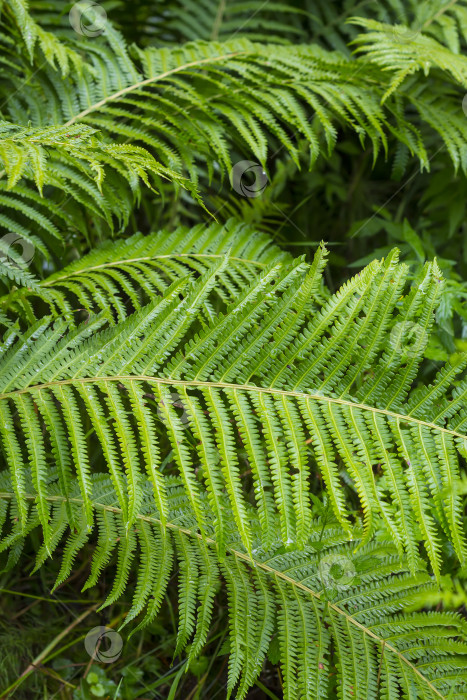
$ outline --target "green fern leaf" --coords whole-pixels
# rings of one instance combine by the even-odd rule
[[[236,528],[247,551],[251,553],[253,539],[242,481],[245,463],[238,458],[244,445],[265,545],[273,541],[272,522],[278,516],[283,543],[301,545],[311,517],[308,476],[320,470],[336,517],[349,534],[353,526],[341,475],[349,479],[361,505],[363,547],[374,535],[378,518],[383,518],[400,553],[406,552],[412,571],[419,565],[418,543],[423,541],[437,578],[441,568],[441,537],[449,538],[460,561],[465,562],[466,549],[461,517],[459,459],[465,441],[464,382],[457,379],[465,366],[465,358],[441,370],[429,391],[411,390],[426,345],[441,287],[437,263],[427,264],[420,277],[399,302],[406,266],[398,266],[394,253],[381,263],[375,261],[315,309],[308,301],[319,288],[323,254],[320,249],[311,268],[302,261],[271,263],[208,324],[198,314],[230,263],[222,256],[195,281],[177,280],[159,297],[118,325],[98,330],[105,322],[105,315],[63,335],[66,323],[34,325],[34,343],[16,340],[0,362],[0,405],[8,420],[2,443],[14,477],[17,506],[25,520],[24,481],[28,461],[20,446],[22,434],[33,430],[39,443],[32,464],[38,503],[46,503],[44,448],[52,420],[59,422],[50,441],[56,448],[63,430],[86,508],[86,523],[93,526],[90,454],[85,425],[90,424],[99,444],[129,531],[136,521],[142,503],[144,475],[149,477],[162,522],[166,516],[161,461],[170,453],[174,468],[181,476],[201,533],[208,527],[198,499],[203,482],[207,490],[221,556],[226,535],[226,519],[220,501],[227,494]],[[36,397],[54,398],[56,410],[40,433],[38,419],[31,415]],[[69,483],[69,457],[61,469],[61,480]],[[450,401],[453,379],[458,385]],[[376,464],[383,476],[375,477]]]

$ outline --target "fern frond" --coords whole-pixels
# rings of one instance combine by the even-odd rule
[[[26,0],[6,0],[1,7],[3,14],[10,18],[18,28],[27,50],[30,62],[34,63],[36,46],[39,46],[42,53],[48,63],[55,68],[59,68],[63,76],[69,75],[71,70],[80,71],[83,65],[83,60],[80,53],[60,40],[54,33],[47,31],[35,20],[30,11],[30,3]]]
[[[124,319],[133,310],[140,309],[148,300],[165,291],[172,282],[194,272],[196,276],[204,274],[213,262],[229,253],[229,267],[219,276],[215,294],[224,305],[233,300],[243,287],[253,281],[258,272],[273,262],[287,262],[292,258],[272,242],[270,237],[241,222],[232,219],[223,224],[197,225],[190,229],[179,227],[173,232],[161,231],[145,236],[138,234],[116,243],[109,241],[31,288],[12,291],[0,300],[1,307],[18,317],[32,318],[37,297],[46,303],[48,312],[54,315],[66,315],[69,319],[76,307],[92,313],[111,308],[119,321]],[[204,310],[209,319],[213,314],[213,309],[207,304]]]
[[[412,75],[418,71],[422,71],[426,74],[433,68],[438,68],[451,75],[454,80],[463,87],[467,87],[467,62],[464,56],[454,53],[433,38],[420,31],[413,31],[408,39],[404,37],[404,27],[395,27],[374,20],[356,17],[352,19],[353,23],[370,31],[359,34],[353,43],[359,45],[359,51],[363,53],[373,62],[385,69],[395,71],[396,75],[387,94],[393,91],[395,85],[399,85],[405,77]]]
[[[45,233],[61,239],[58,227],[41,214],[37,204],[44,208],[50,208],[50,214],[57,216],[61,208],[49,205],[44,197],[44,189],[56,188],[86,206],[97,216],[104,219],[111,225],[117,209],[116,202],[107,185],[109,170],[113,175],[109,185],[129,183],[133,191],[137,192],[140,179],[150,188],[163,177],[174,183],[187,188],[196,199],[200,200],[190,181],[159,163],[146,150],[134,145],[104,143],[100,138],[97,130],[83,125],[51,127],[23,127],[0,121],[0,163],[4,168],[0,177],[7,176],[6,184],[0,183],[0,188],[6,194],[0,195],[3,211],[0,223],[27,240],[29,231],[21,223],[29,218]],[[18,187],[20,181],[33,182],[41,197],[30,195],[25,186]],[[12,220],[10,210],[21,212],[22,217],[17,221]],[[33,202],[26,204],[17,198],[23,198],[29,196]],[[39,243],[46,256],[48,249]],[[126,217],[120,213],[121,221],[126,221]]]
[[[9,231],[29,230],[28,219],[36,223],[36,233],[50,247],[50,237],[60,237],[56,220],[69,229],[89,236],[85,210],[94,213],[101,227],[126,226],[140,182],[160,189],[161,178],[188,189],[195,198],[200,176],[220,187],[242,154],[250,154],[266,171],[269,155],[283,149],[299,167],[301,140],[307,141],[311,166],[322,151],[332,152],[340,127],[352,130],[362,142],[370,142],[376,159],[380,152],[387,154],[389,139],[395,138],[428,169],[426,127],[437,130],[456,166],[467,167],[464,117],[450,94],[440,88],[434,98],[401,86],[405,76],[433,64],[451,73],[454,83],[465,85],[464,58],[452,54],[430,37],[423,37],[420,57],[411,48],[399,50],[387,35],[382,50],[367,48],[365,57],[350,57],[312,45],[279,46],[252,42],[242,37],[225,42],[199,41],[174,48],[128,48],[120,34],[107,22],[103,35],[86,44],[86,63],[58,85],[57,74],[50,65],[35,72],[35,83],[6,101],[5,114],[10,119],[6,128],[26,136],[24,143],[5,143],[3,157],[11,188],[0,181],[0,203],[4,205],[6,221],[0,217],[0,226]],[[23,73],[20,58],[15,70],[4,79],[3,89],[6,97]],[[381,31],[362,35],[358,40],[365,46],[379,36],[385,27],[375,24]],[[34,197],[36,187],[48,186],[48,197]],[[58,192],[66,195],[66,206],[58,206]],[[413,124],[412,105],[418,110],[419,122]],[[79,142],[65,136],[76,133]],[[395,72],[388,81],[388,66]],[[444,116],[448,104],[449,120]]]
[[[8,177],[7,188],[12,189],[19,180],[27,176],[34,181],[41,195],[45,184],[58,185],[60,181],[58,171],[52,180],[48,179],[48,159],[63,161],[62,166],[68,165],[87,177],[93,176],[100,190],[105,176],[105,167],[109,166],[122,174],[135,188],[139,177],[149,186],[148,173],[168,177],[179,184],[184,185],[184,179],[157,163],[144,149],[128,146],[102,143],[96,136],[97,130],[81,125],[73,125],[69,127],[24,128],[5,122],[0,122],[0,157]],[[60,157],[56,158],[59,151]]]
[[[350,533],[351,521],[340,472],[349,476],[360,501],[364,544],[373,535],[377,518],[382,516],[401,554],[405,551],[413,571],[419,563],[418,542],[424,543],[437,578],[441,568],[441,537],[449,538],[461,563],[467,558],[459,491],[459,455],[465,452],[464,382],[458,380],[467,363],[465,355],[442,370],[426,393],[411,389],[427,343],[442,282],[436,263],[428,264],[416,284],[400,299],[408,269],[392,253],[384,263],[373,262],[320,306],[310,309],[310,299],[319,287],[324,258],[321,248],[310,268],[300,260],[284,263],[272,262],[230,302],[227,310],[205,323],[198,314],[230,263],[221,257],[196,280],[178,279],[154,301],[115,327],[91,333],[105,322],[105,315],[68,333],[63,319],[47,328],[47,319],[33,326],[34,344],[18,339],[5,353],[0,365],[0,402],[12,428],[4,436],[4,447],[15,476],[18,508],[24,513],[23,485],[27,459],[19,446],[27,425],[15,416],[24,397],[53,397],[80,484],[89,528],[93,522],[89,448],[84,437],[84,420],[92,425],[130,528],[141,504],[142,473],[147,472],[160,508],[165,498],[159,473],[161,456],[171,454],[203,533],[206,525],[198,508],[199,480],[194,464],[199,461],[216,525],[216,535],[221,547],[225,537],[221,497],[228,494],[234,519],[246,550],[252,551],[252,535],[246,514],[247,505],[241,484],[243,467],[238,457],[243,445],[252,471],[253,486],[265,545],[272,541],[271,522],[278,513],[284,543],[302,543],[310,517],[308,476],[320,469],[336,518]],[[28,456],[33,473],[42,474],[47,470],[44,449]],[[40,444],[49,442],[47,426],[35,434]],[[137,409],[136,424],[125,417],[130,406]]]
[[[280,47],[237,39],[224,43],[201,41],[170,49],[132,49],[131,54],[120,35],[108,25],[100,39],[86,44],[87,61],[83,69],[59,84],[51,66],[37,71],[34,88],[27,85],[5,105],[11,119],[24,127],[15,133],[28,138],[22,145],[5,143],[4,162],[12,188],[10,195],[1,197],[11,220],[14,209],[20,212],[18,224],[26,228],[28,212],[18,199],[24,197],[32,210],[31,184],[51,187],[50,208],[45,220],[34,216],[43,236],[56,234],[56,224],[49,221],[57,215],[73,231],[77,225],[68,206],[53,212],[56,191],[63,191],[75,208],[86,207],[111,227],[114,216],[122,226],[128,221],[128,213],[120,203],[128,199],[128,189],[137,190],[139,178],[147,185],[161,177],[190,188],[184,174],[188,175],[193,195],[205,162],[209,178],[218,177],[218,186],[233,167],[233,152],[249,153],[266,169],[268,153],[282,147],[299,166],[298,140],[305,139],[309,143],[310,163],[314,162],[325,145],[329,153],[334,148],[339,125],[353,130],[362,141],[368,137],[376,155],[387,148],[389,133],[402,141],[426,166],[428,162],[425,148],[412,124],[395,109],[388,112],[379,104],[385,88],[379,69],[363,70],[363,62],[306,45]],[[16,73],[5,81],[6,91],[20,78]],[[40,208],[47,210],[50,202],[38,196]],[[48,97],[37,101],[37,87]],[[16,180],[22,173],[26,179],[23,184]],[[15,134],[11,122],[8,127]]]
[[[312,40],[346,53],[348,43],[356,38],[355,27],[352,23],[352,18],[374,20],[386,26],[385,31],[387,35],[398,41],[409,43],[421,33],[430,36],[446,46],[455,54],[459,54],[464,47],[467,39],[467,6],[465,0],[448,1],[440,3],[435,0],[382,0],[378,3],[364,4],[345,3],[344,5],[330,5],[324,0],[318,0],[313,8],[313,14],[310,18]]]
[[[176,0],[165,9],[164,15],[154,27],[156,35],[163,35],[165,44],[169,36],[173,42],[179,43],[197,40],[220,40],[227,41],[234,37],[240,38],[247,37],[252,40],[267,43],[275,42],[284,43],[298,39],[305,41],[306,33],[301,21],[307,14],[305,10],[285,3],[273,1],[265,5],[258,0],[234,0],[228,3],[220,3],[215,0],[203,0],[201,13],[200,5],[193,1],[183,2]]]
[[[132,603],[124,625],[140,616],[136,632],[155,618],[168,585],[174,560],[178,561],[179,589],[177,655],[191,642],[190,658],[199,654],[208,635],[213,613],[213,601],[220,582],[227,594],[229,621],[229,668],[227,692],[242,700],[260,673],[271,642],[279,643],[285,698],[311,700],[336,697],[377,699],[411,696],[427,699],[466,697],[467,625],[460,615],[445,612],[419,613],[426,595],[437,587],[423,568],[411,573],[406,561],[400,561],[392,541],[381,539],[363,545],[358,530],[352,532],[359,554],[354,554],[343,530],[335,523],[312,517],[303,549],[284,548],[278,538],[280,526],[276,519],[274,525],[276,536],[267,553],[256,539],[250,556],[236,537],[236,530],[226,504],[225,516],[228,521],[225,556],[219,559],[214,527],[208,524],[205,537],[200,536],[180,481],[168,478],[168,513],[164,523],[153,507],[149,486],[145,487],[145,499],[133,525],[129,531],[111,484],[103,474],[92,477],[97,537],[88,585],[92,585],[116,553],[118,562],[111,590],[104,604],[109,606],[128,586],[128,562],[137,562],[137,578],[132,590]],[[64,496],[50,473],[46,503],[51,528],[56,534],[51,545],[54,551],[65,534],[62,564],[56,586],[66,579],[72,569],[74,558],[91,536],[82,523],[76,531],[67,531]],[[6,531],[0,545],[3,551],[24,541],[24,533],[16,517],[15,499],[7,476],[0,476],[0,503],[5,503],[4,516]],[[40,517],[35,490],[26,493],[27,511],[26,533],[39,525]],[[78,524],[84,516],[84,505],[78,488],[74,484],[67,500],[74,511]],[[248,509],[253,531],[257,531],[256,514]],[[201,492],[200,503],[209,514],[208,498]],[[45,550],[38,552],[37,565],[43,562]],[[409,605],[414,612],[401,614]]]
[[[6,257],[2,259],[0,256],[0,278],[5,278],[14,281],[18,286],[27,288],[31,290],[40,289],[37,285],[38,281],[28,270],[21,266],[21,259],[16,262]],[[0,322],[9,325],[8,317],[4,315],[4,321]],[[8,252],[9,257],[13,257],[11,251]],[[2,250],[2,245],[0,240],[0,253]]]

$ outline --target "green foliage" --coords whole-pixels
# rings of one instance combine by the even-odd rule
[[[235,37],[240,38],[247,37],[254,41],[269,43],[273,42],[284,43],[303,41],[306,37],[301,20],[309,14],[302,9],[286,3],[274,1],[265,4],[259,0],[235,0],[231,2],[218,2],[214,0],[203,0],[201,5],[191,0],[184,2],[177,0],[166,9],[164,20],[154,27],[156,36],[165,43],[174,42],[178,43],[200,39],[207,40],[229,40]]]
[[[20,31],[29,60],[33,63],[36,46],[39,46],[41,51],[48,63],[54,67],[59,67],[63,75],[69,75],[72,70],[80,71],[82,67],[82,59],[79,53],[59,40],[55,34],[44,30],[42,26],[36,22],[30,13],[28,0],[3,0],[0,4],[0,12],[4,11],[2,20],[7,24],[14,23]]]
[[[407,271],[394,254],[383,264],[374,262],[326,301],[312,301],[320,282],[325,250],[318,250],[311,268],[299,260],[287,264],[271,263],[229,305],[225,313],[212,314],[208,323],[197,320],[221,274],[229,265],[229,257],[220,257],[194,284],[188,276],[177,279],[154,301],[113,328],[99,330],[105,323],[105,313],[66,334],[67,322],[40,320],[14,342],[15,331],[10,331],[0,367],[3,445],[12,471],[20,522],[25,518],[24,473],[29,460],[40,507],[46,549],[53,535],[49,527],[44,480],[47,470],[45,430],[55,459],[60,455],[62,488],[68,493],[73,463],[85,505],[87,528],[93,525],[90,457],[84,437],[88,420],[97,436],[128,527],[135,521],[142,499],[142,473],[153,482],[155,500],[163,518],[166,514],[160,450],[155,421],[161,421],[202,533],[207,525],[197,505],[199,489],[194,464],[200,461],[221,549],[226,530],[219,498],[226,491],[243,545],[251,553],[252,533],[243,496],[236,434],[240,437],[253,471],[253,483],[265,546],[271,542],[274,510],[279,513],[283,543],[304,544],[310,517],[308,477],[319,466],[336,517],[344,528],[351,529],[338,469],[342,467],[352,479],[363,510],[363,538],[366,542],[375,531],[375,516],[382,515],[400,553],[406,551],[412,570],[419,560],[417,543],[422,540],[437,578],[441,570],[441,531],[452,544],[461,563],[465,563],[465,542],[462,530],[458,455],[465,453],[465,384],[455,381],[467,363],[463,354],[438,372],[431,386],[410,390],[426,346],[441,283],[436,264],[430,264],[396,310]],[[171,406],[171,392],[178,394],[185,416],[182,421]],[[26,455],[21,448],[18,431],[30,436]],[[382,478],[375,481],[374,463],[382,470]],[[133,426],[125,416],[132,413],[137,421]],[[13,415],[21,421],[15,429]]]
[[[127,226],[140,181],[162,188],[161,177],[190,189],[195,196],[201,178],[218,179],[218,187],[233,166],[232,151],[249,152],[267,169],[267,155],[283,149],[299,165],[298,138],[308,141],[310,166],[321,152],[330,152],[335,145],[339,128],[345,126],[371,143],[375,159],[380,151],[388,152],[388,136],[395,137],[406,152],[417,156],[423,168],[430,164],[425,143],[427,127],[435,129],[447,147],[455,165],[466,167],[465,122],[458,103],[441,83],[434,105],[433,96],[417,89],[399,89],[397,98],[387,99],[407,74],[415,72],[410,52],[386,36],[398,65],[385,56],[396,75],[388,81],[387,65],[372,53],[357,59],[309,45],[272,46],[238,38],[223,43],[200,41],[174,48],[128,48],[120,34],[107,22],[101,36],[85,41],[86,59],[80,67],[63,78],[45,61],[37,65],[31,84],[23,85],[20,93],[10,94],[25,63],[30,61],[35,42],[28,44],[25,55],[14,52],[0,87],[0,94],[8,95],[5,106],[7,119],[28,127],[26,133],[10,122],[3,127],[7,137],[0,152],[9,180],[1,185],[5,219],[0,222],[7,230],[23,234],[32,220],[49,248],[59,235],[54,218],[87,237],[89,224],[83,218],[83,207],[100,220],[99,227]],[[449,51],[441,47],[434,53],[435,40],[423,37],[422,45],[439,68],[452,74],[455,83],[464,85],[462,56],[448,61]],[[47,198],[36,196],[35,187],[41,191],[46,184],[50,190]],[[413,106],[421,116],[415,126],[409,112]],[[357,41],[367,42],[382,36],[369,33]],[[65,194],[67,207],[57,206]],[[442,116],[450,109],[450,123]],[[427,67],[427,61],[421,57],[418,64]],[[10,9],[19,14],[15,2]],[[45,146],[52,147],[46,158]]]
[[[66,700],[98,697],[211,700],[219,689],[230,697],[380,699],[467,697],[465,620],[467,420],[466,179],[467,2],[426,0],[249,2],[105,1],[97,6],[102,22],[95,32],[75,24],[84,6],[55,0],[0,0],[0,325],[0,587],[10,596],[15,588],[41,606],[83,585],[76,622],[54,615],[54,638],[38,650],[46,629],[32,641],[25,610],[14,612],[10,636],[0,608],[0,695],[60,693]],[[135,653],[134,664],[83,658],[91,614],[117,628]],[[243,161],[265,180],[259,191],[245,193],[234,174]],[[155,637],[162,638],[163,662],[150,649]],[[81,647],[67,641],[74,628]]]
[[[212,619],[213,600],[221,581],[226,588],[229,612],[229,652],[228,697],[235,690],[235,698],[244,698],[256,678],[267,655],[277,646],[282,663],[285,698],[333,698],[336,691],[343,697],[398,697],[399,691],[421,698],[439,698],[450,692],[464,698],[467,676],[461,665],[467,651],[467,624],[459,615],[443,613],[407,613],[402,616],[399,612],[436,587],[423,568],[411,573],[405,560],[400,560],[392,542],[383,540],[365,544],[354,530],[355,555],[346,540],[347,534],[335,523],[328,523],[323,516],[310,519],[305,546],[300,552],[287,550],[281,543],[279,522],[274,522],[275,538],[267,552],[258,541],[251,555],[245,553],[225,504],[228,531],[224,555],[220,559],[214,528],[209,524],[203,537],[197,531],[196,518],[184,494],[183,482],[169,479],[167,519],[154,512],[149,488],[130,530],[117,503],[118,497],[107,477],[96,476],[92,479],[95,502],[97,543],[86,588],[95,585],[117,550],[117,564],[114,581],[104,605],[109,605],[124,591],[132,562],[138,570],[132,605],[126,617],[125,625],[145,611],[139,627],[147,626],[159,611],[175,560],[179,565],[179,626],[176,655],[191,641],[188,659],[194,658],[204,646]],[[50,550],[44,545],[38,552],[36,566],[40,566],[54,550],[62,533],[68,531],[67,503],[55,478],[49,482],[50,530],[54,532]],[[68,533],[57,585],[69,574],[75,556],[91,534],[84,526]],[[16,508],[12,505],[13,527],[3,546],[12,547],[12,563],[19,554],[24,531],[18,521]],[[68,505],[73,511],[77,522],[84,524],[86,507],[75,485],[68,494]],[[25,527],[26,532],[39,525],[41,518],[36,508],[31,507]],[[11,486],[3,479],[0,490],[4,503],[14,503]],[[198,503],[209,514],[208,498],[201,496]],[[28,506],[36,500],[34,490],[27,494]],[[337,676],[330,685],[328,674],[333,666]],[[454,658],[459,670],[453,679]],[[250,512],[251,523],[255,525],[255,512]],[[4,507],[3,518],[8,518],[8,507]]]
[[[80,308],[92,313],[110,308],[115,312],[117,320],[125,319],[131,308],[138,309],[154,296],[166,290],[170,283],[193,272],[203,274],[213,262],[229,254],[229,267],[219,271],[214,294],[225,303],[234,298],[244,285],[253,281],[256,273],[274,261],[278,263],[290,261],[292,257],[273,244],[269,237],[238,221],[230,220],[225,225],[213,224],[209,226],[198,225],[189,230],[184,226],[171,233],[163,231],[144,237],[140,233],[117,243],[108,242],[44,280],[31,291],[24,288],[13,290],[0,300],[0,304],[18,318],[22,316],[34,320],[34,297],[40,297],[48,306],[47,311],[56,316],[63,315],[73,320],[73,309]],[[211,306],[204,306],[206,314],[211,318],[214,312]]]
[[[44,186],[52,184],[66,191],[66,181],[73,178],[64,170],[64,179],[57,174],[50,181],[50,170],[60,172],[57,161],[62,160],[79,173],[89,178],[92,173],[102,195],[102,185],[105,175],[105,165],[119,171],[135,187],[139,177],[149,186],[147,173],[151,172],[160,176],[169,177],[183,185],[184,180],[160,165],[146,152],[141,148],[114,144],[104,144],[96,138],[97,130],[81,125],[39,128],[24,128],[3,122],[0,126],[0,156],[5,164],[5,171],[8,178],[7,189],[11,190],[24,177],[33,179],[41,195],[43,194]],[[51,163],[46,162],[51,158]]]

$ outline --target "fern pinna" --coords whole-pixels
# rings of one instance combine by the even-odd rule
[[[11,324],[5,333],[0,370],[0,408],[5,487],[1,495],[7,527],[4,543],[15,562],[25,535],[39,524],[44,538],[38,564],[53,553],[67,527],[71,527],[59,581],[67,577],[76,554],[96,527],[101,534],[95,554],[94,579],[110,558],[115,531],[120,538],[117,577],[107,603],[122,593],[138,543],[143,557],[130,620],[140,613],[154,588],[146,620],[155,614],[170,571],[168,548],[174,544],[180,563],[179,649],[195,634],[192,650],[200,651],[209,621],[213,584],[197,590],[188,571],[199,566],[204,581],[214,581],[218,568],[226,582],[231,612],[230,688],[244,698],[273,635],[273,611],[278,608],[277,636],[286,677],[286,698],[332,697],[318,671],[327,667],[328,644],[339,667],[339,697],[399,697],[399,692],[420,697],[443,697],[446,688],[462,697],[463,673],[451,677],[450,653],[463,654],[455,617],[392,617],[417,585],[432,585],[441,575],[443,546],[449,546],[463,565],[467,556],[461,514],[459,462],[466,450],[463,371],[467,358],[461,354],[439,371],[431,385],[412,388],[428,339],[442,283],[437,263],[427,264],[420,278],[407,288],[407,266],[398,263],[396,250],[385,261],[374,261],[333,295],[323,293],[321,277],[327,251],[320,247],[311,266],[300,259],[271,260],[226,296],[218,313],[211,313],[214,290],[232,267],[227,252],[192,273],[171,278],[154,299],[115,325],[114,304],[77,327],[61,316],[38,319],[25,331]],[[370,570],[366,588],[337,609],[308,582],[320,550],[316,543],[316,503],[311,484],[319,473],[326,487],[329,515],[342,550],[363,561],[383,532],[392,540],[390,561]],[[111,483],[110,501],[102,501],[104,475],[96,476],[92,465],[99,453]],[[424,566],[418,544],[423,543],[434,575],[419,579]],[[238,619],[250,595],[256,602],[252,619]],[[168,559],[154,570],[148,552]],[[275,563],[270,572],[256,562],[272,557]],[[348,603],[364,607],[353,621]],[[197,599],[200,603],[196,632],[194,620]],[[172,506],[176,473],[177,508]],[[445,624],[456,639],[446,640]],[[396,576],[399,565],[410,573]]]

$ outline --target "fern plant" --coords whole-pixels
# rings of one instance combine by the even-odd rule
[[[267,664],[278,665],[283,699],[467,698],[466,626],[464,613],[429,609],[437,601],[452,609],[461,598],[445,593],[446,582],[466,577],[465,501],[467,353],[453,353],[441,364],[429,341],[437,319],[449,316],[442,272],[452,262],[436,258],[430,237],[394,220],[392,233],[417,251],[417,269],[399,263],[399,252],[385,247],[383,260],[367,247],[364,269],[339,285],[326,263],[344,258],[314,238],[303,243],[317,253],[295,257],[277,245],[282,235],[277,212],[291,222],[296,209],[309,213],[312,179],[325,182],[321,205],[326,208],[336,192],[348,202],[371,164],[384,179],[388,157],[398,178],[409,168],[428,170],[440,148],[448,152],[434,167],[451,160],[460,181],[467,169],[466,128],[461,99],[466,87],[465,2],[401,4],[421,26],[409,36],[400,34],[400,0],[386,0],[372,15],[365,5],[300,1],[296,5],[202,1],[202,5],[165,0],[163,17],[142,2],[134,3],[134,22],[122,2],[106,3],[107,19],[99,36],[81,38],[67,22],[68,4],[0,0],[0,117],[0,279],[0,573],[16,572],[34,549],[36,569],[60,565],[54,590],[81,575],[92,551],[85,591],[94,591],[104,607],[127,599],[121,636],[152,634],[165,601],[176,604],[174,657],[184,654],[188,665],[204,652],[220,608],[228,611],[226,697],[246,698]],[[270,192],[264,199],[228,201],[234,163],[252,157],[271,179]],[[344,189],[340,165],[345,152],[352,163],[352,180]],[[398,189],[368,222],[377,229]],[[291,209],[284,213],[276,198],[290,186]],[[339,246],[330,208],[326,237]],[[2,698],[16,690],[28,673],[0,690]],[[131,44],[142,17],[144,37]],[[181,669],[167,697],[175,700]],[[450,218],[450,232],[462,214],[458,208]],[[202,697],[202,682],[185,697]]]
[[[29,15],[24,0],[6,1],[5,33],[0,36],[7,57],[0,92],[3,96],[4,137],[0,150],[4,171],[0,186],[4,213],[0,225],[24,237],[39,236],[48,250],[56,248],[62,226],[90,241],[127,225],[142,183],[162,191],[164,179],[188,189],[196,199],[200,181],[220,187],[236,161],[250,155],[269,172],[269,157],[283,150],[300,166],[299,140],[308,142],[308,163],[312,165],[320,153],[333,151],[340,128],[351,129],[362,142],[369,140],[376,156],[387,153],[390,139],[398,140],[403,153],[415,155],[423,168],[429,167],[428,146],[433,140],[433,128],[447,147],[455,166],[465,168],[465,120],[453,92],[465,86],[462,59],[427,36],[420,39],[431,56],[418,60],[418,67],[433,60],[444,72],[437,84],[435,103],[419,82],[403,87],[402,78],[416,70],[409,51],[393,42],[387,56],[392,70],[397,60],[402,69],[388,78],[387,66],[369,52],[358,59],[307,44],[279,46],[236,37],[229,41],[198,41],[176,48],[130,48],[108,20],[101,36],[85,41],[64,40],[63,56],[56,39],[44,44],[49,37]],[[72,72],[65,48],[71,50],[75,68]],[[372,32],[360,36],[359,43],[372,41]],[[445,87],[446,73],[452,80],[452,87]],[[29,80],[31,58],[35,68]],[[413,124],[412,109],[419,115]],[[46,58],[36,55],[38,46]],[[44,187],[48,197],[39,196]],[[442,116],[449,110],[449,122]]]
[[[226,534],[220,499],[227,492],[238,531],[246,551],[252,552],[252,531],[241,486],[241,470],[234,446],[241,440],[253,472],[253,485],[265,546],[273,542],[273,515],[278,512],[283,542],[303,545],[311,515],[307,483],[311,469],[320,468],[336,518],[350,532],[351,525],[338,470],[342,467],[353,480],[363,513],[363,543],[375,532],[375,517],[382,516],[401,555],[405,551],[413,571],[419,562],[418,542],[422,540],[437,578],[441,567],[440,532],[450,541],[461,563],[465,563],[465,543],[461,521],[458,453],[465,454],[464,383],[451,384],[467,364],[463,354],[439,372],[432,386],[410,390],[426,344],[442,282],[436,264],[427,265],[422,278],[412,287],[396,311],[407,271],[394,254],[383,263],[373,263],[335,294],[314,308],[310,301],[319,286],[325,251],[319,250],[310,268],[300,260],[285,264],[272,261],[228,306],[226,312],[200,323],[198,315],[230,259],[221,256],[195,283],[187,277],[176,280],[157,299],[113,328],[99,330],[106,322],[106,313],[67,333],[67,321],[39,320],[24,335],[11,328],[3,348],[0,403],[3,444],[12,475],[20,523],[26,518],[24,473],[30,462],[47,549],[52,533],[48,523],[46,476],[48,443],[60,465],[60,477],[65,496],[70,485],[72,462],[79,482],[89,529],[93,522],[91,471],[83,419],[94,428],[128,528],[134,523],[141,503],[144,471],[153,483],[155,501],[163,519],[166,515],[160,448],[155,421],[160,419],[202,534],[207,524],[199,506],[199,488],[193,464],[200,462],[221,551]],[[171,405],[171,391],[179,395],[187,417],[184,425]],[[18,430],[29,436],[27,454],[22,451]],[[137,417],[134,425],[125,417],[129,411]],[[382,475],[375,479],[374,464],[378,463]]]
[[[198,532],[197,519],[186,496],[182,481],[167,478],[167,515],[163,518],[155,508],[150,488],[145,487],[140,510],[129,530],[111,481],[103,474],[92,477],[97,542],[86,587],[92,587],[107,567],[116,548],[118,560],[114,581],[104,605],[114,602],[126,587],[132,565],[138,566],[132,605],[126,617],[125,625],[144,611],[144,616],[133,633],[149,624],[159,611],[175,560],[179,566],[179,624],[176,655],[191,641],[189,657],[197,657],[206,640],[212,618],[213,601],[221,580],[226,589],[229,611],[229,662],[227,694],[243,699],[258,675],[266,655],[281,657],[285,698],[309,700],[332,698],[397,698],[401,695],[427,699],[467,696],[467,673],[465,669],[467,625],[462,617],[453,613],[400,613],[405,607],[418,605],[422,595],[434,590],[435,583],[422,567],[413,572],[389,539],[363,544],[360,531],[354,529],[352,545],[346,542],[347,534],[321,506],[309,521],[306,540],[300,551],[282,546],[279,521],[273,522],[274,540],[266,551],[258,540],[251,554],[246,553],[231,516],[228,501],[224,501],[227,534],[221,558],[214,528],[209,522],[210,508],[205,492],[201,494],[197,505],[206,513],[207,527],[203,536]],[[38,551],[36,568],[42,565],[69,527],[69,509],[78,527],[67,535],[57,586],[69,575],[75,557],[91,534],[85,525],[85,504],[75,482],[65,498],[56,476],[49,473],[47,479],[51,540]],[[0,482],[0,523],[13,518],[13,524],[1,547],[10,550],[10,566],[19,558],[24,535],[40,525],[41,517],[35,505],[36,491],[29,478],[26,490],[27,516],[23,526],[19,523],[13,486],[5,474]],[[256,512],[248,509],[253,531],[259,531]]]
[[[229,254],[229,265],[219,273],[213,294],[225,303],[234,298],[246,284],[253,281],[256,273],[270,264],[290,261],[292,257],[273,243],[270,237],[241,222],[231,219],[224,224],[198,225],[190,229],[181,227],[171,233],[162,231],[146,236],[138,234],[116,243],[107,242],[79,260],[74,262],[37,284],[26,281],[22,286],[12,290],[0,300],[1,307],[17,319],[23,317],[33,322],[38,298],[45,303],[43,308],[54,316],[63,315],[74,321],[73,310],[77,308],[91,312],[112,308],[118,321],[124,319],[132,309],[138,309],[151,298],[167,289],[170,283],[192,272],[199,274],[207,271],[213,262]],[[213,316],[213,308],[204,306],[209,317]]]

